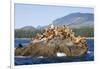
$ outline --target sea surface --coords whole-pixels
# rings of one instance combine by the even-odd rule
[[[94,39],[87,39],[88,51],[86,55],[79,57],[64,57],[66,56],[60,57],[46,58],[37,58],[27,57],[19,56],[15,56],[14,60],[15,58],[15,65],[27,65],[40,64],[54,63],[62,63],[67,62],[65,63],[70,62],[78,62],[89,61],[93,61],[94,59]],[[25,46],[29,44],[31,40],[32,39],[27,38],[23,38],[19,39],[21,38],[16,38],[15,41],[15,48],[18,47],[19,44],[21,44]]]

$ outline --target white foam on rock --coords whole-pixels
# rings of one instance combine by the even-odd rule
[[[66,54],[64,53],[59,53],[58,51],[57,56],[59,57],[66,56]]]
[[[15,58],[30,58],[32,56],[15,56]]]
[[[39,56],[38,58],[45,58],[43,56]]]
[[[93,52],[91,51],[87,51],[88,54],[91,54]]]

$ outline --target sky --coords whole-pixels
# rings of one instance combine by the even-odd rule
[[[48,25],[52,23],[52,21],[58,18],[60,18],[69,14],[74,13],[80,12],[81,13],[94,13],[94,9],[92,8],[80,7],[76,7],[62,6],[55,6],[45,5],[41,5],[27,4],[20,4],[16,3],[14,7],[14,9],[15,15],[14,13],[15,17],[15,28],[20,28],[26,26],[34,26],[32,27],[43,26]]]

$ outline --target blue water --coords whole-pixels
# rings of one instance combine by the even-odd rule
[[[60,57],[46,58],[38,58],[24,57],[15,57],[15,65],[27,65],[36,64],[40,64],[53,63],[57,63],[70,62],[76,62],[89,61],[93,61],[94,59],[94,39],[87,39],[88,51],[89,52],[85,55],[80,57]],[[19,43],[20,45],[20,43],[24,45],[30,44],[28,43],[32,40],[28,39],[16,39],[15,42],[15,47],[17,47]]]

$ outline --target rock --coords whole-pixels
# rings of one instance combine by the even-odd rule
[[[39,57],[39,56],[48,57],[53,57],[57,56],[57,52],[64,53],[67,55],[65,56],[79,56],[84,55],[87,51],[87,47],[88,46],[84,45],[80,47],[81,46],[77,46],[73,44],[74,45],[69,45],[66,41],[66,40],[61,41],[59,40],[56,41],[56,42],[52,40],[46,44],[44,44],[41,42],[42,43],[31,44],[25,47],[21,48],[16,48],[15,53],[16,57],[17,55],[26,56]]]
[[[67,56],[81,56],[85,54],[86,52],[87,54],[87,50],[88,50],[85,38],[81,37],[77,37],[73,35],[76,34],[71,31],[73,30],[71,30],[67,27],[66,29],[64,25],[64,27],[61,28],[61,27],[57,29],[57,28],[55,29],[54,27],[49,29],[50,30],[46,30],[45,37],[43,34],[42,37],[39,37],[40,36],[42,35],[38,35],[38,37],[39,38],[34,39],[34,41],[27,46],[26,47],[16,48],[15,51],[15,56],[27,56],[38,57],[42,56],[43,57],[57,57],[57,53],[59,53],[57,52],[65,54]],[[58,33],[55,33],[56,32]],[[51,36],[53,37],[50,37]]]
[[[33,44],[35,45],[30,45],[22,49],[21,48],[17,48],[15,51],[15,55],[17,56],[21,55],[22,56],[28,56],[37,57],[41,56],[46,57],[51,57],[56,56],[56,52],[54,47],[48,46],[41,46],[41,44]]]

